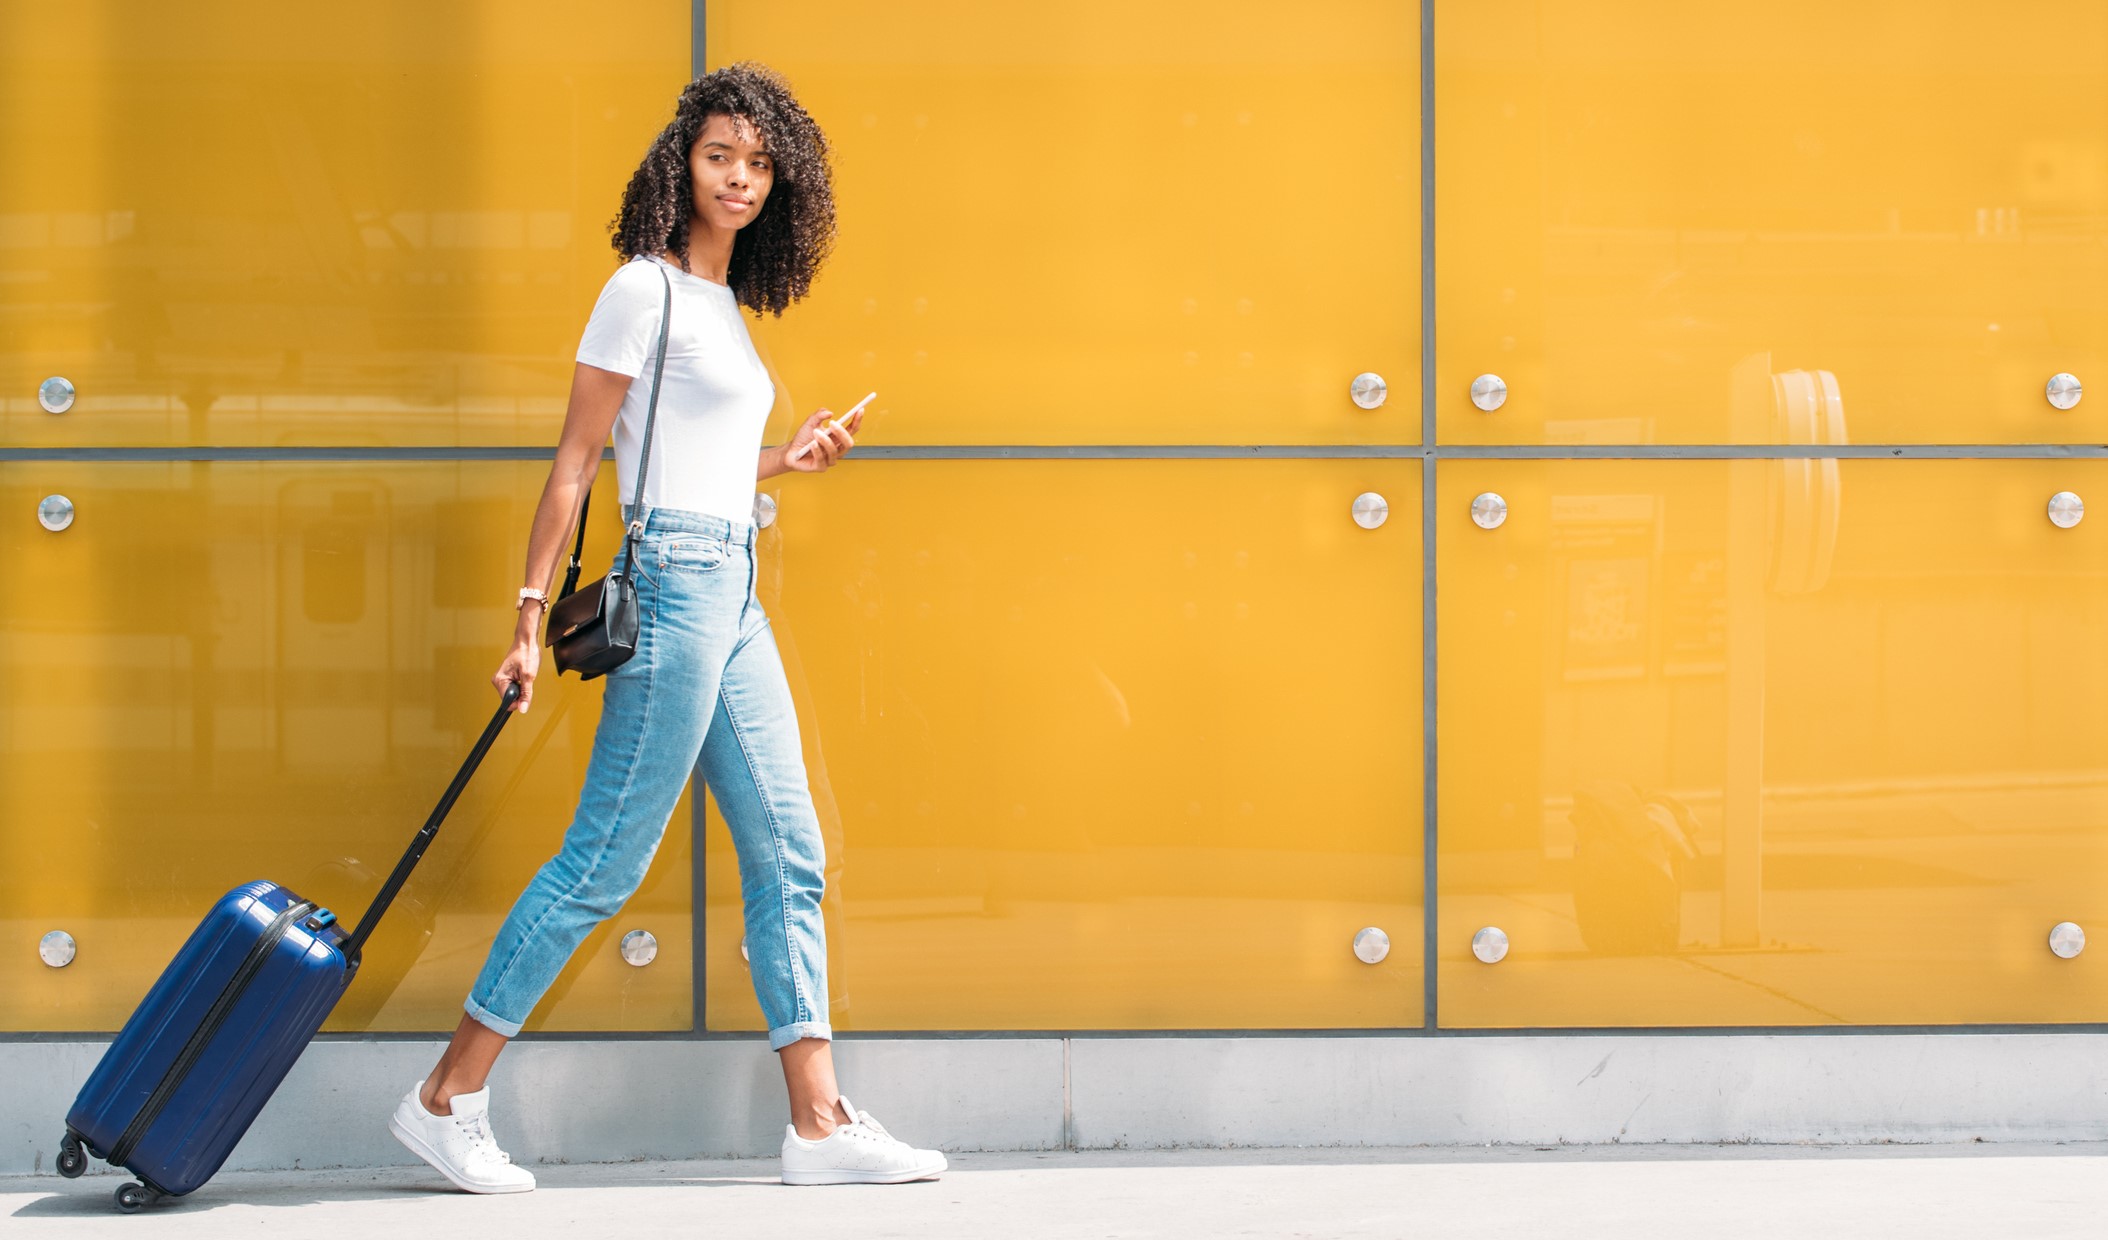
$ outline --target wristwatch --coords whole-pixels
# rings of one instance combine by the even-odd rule
[[[531,598],[536,600],[546,609],[549,599],[544,591],[531,587],[521,587],[515,606],[517,611],[523,609],[526,601]]]

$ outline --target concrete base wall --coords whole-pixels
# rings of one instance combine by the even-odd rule
[[[908,1141],[954,1151],[1129,1147],[1655,1142],[1905,1142],[2098,1140],[2108,1136],[2108,1033],[1962,1034],[1331,1037],[854,1038],[836,1044],[840,1078],[851,1099]],[[498,1135],[520,1162],[579,1162],[775,1154],[787,1116],[776,1060],[759,1041],[525,1041],[508,1049],[493,1079]],[[412,1162],[384,1127],[394,1103],[435,1062],[440,1042],[323,1041],[311,1047],[228,1163],[236,1169],[397,1165]],[[49,1171],[67,1110],[106,1042],[0,1042],[0,1174]]]

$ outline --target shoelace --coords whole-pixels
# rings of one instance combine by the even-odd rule
[[[857,1123],[887,1140],[894,1140],[886,1129],[873,1117],[866,1112],[859,1111],[855,1113]]]
[[[883,1144],[901,1144],[877,1120],[866,1112],[856,1111],[850,1124],[838,1126],[835,1131],[846,1135],[854,1139]]]
[[[479,1156],[485,1160],[501,1163],[510,1163],[509,1154],[497,1147],[494,1134],[489,1125],[487,1115],[478,1115],[472,1120],[457,1120],[457,1124],[468,1138],[470,1156]]]

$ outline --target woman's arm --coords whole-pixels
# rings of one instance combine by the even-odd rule
[[[789,449],[789,444],[764,446],[760,449],[757,465],[757,483],[789,471],[790,467],[785,464],[785,457]]]
[[[584,492],[591,484],[618,413],[633,378],[579,362],[575,368],[566,415],[552,467],[536,510],[529,538],[523,585],[550,590]],[[514,710],[525,712],[531,699],[533,677],[539,663],[538,640],[543,608],[530,599],[519,611],[513,649],[492,681],[501,693],[508,680],[519,680],[523,692]]]
[[[834,425],[830,411],[822,408],[810,416],[785,444],[761,447],[757,463],[757,482],[788,472],[819,473],[830,467],[854,446],[853,432],[859,428],[864,415],[861,409],[855,410],[841,427]],[[809,440],[814,441],[812,448],[793,461],[790,455]]]

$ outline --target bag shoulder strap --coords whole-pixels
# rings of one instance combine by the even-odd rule
[[[672,300],[670,277],[663,261],[654,259],[655,266],[659,268],[665,290],[661,327],[647,411],[647,422],[633,489],[632,516],[625,539],[625,573],[634,562],[634,541],[644,533],[648,512],[644,500],[657,403],[669,337]]]
[[[590,483],[581,506],[576,537],[563,585],[558,595],[559,600],[575,591],[581,570],[581,563],[585,526],[590,504]]]
[[[648,407],[646,432],[633,493],[633,504],[641,511],[631,524],[629,537],[625,539],[625,555],[633,555],[630,541],[642,532],[645,514],[641,513],[649,451],[652,441],[658,392],[669,335],[671,306],[670,278],[659,263],[665,288],[665,296],[659,345]],[[591,487],[590,482],[581,505],[575,540],[559,600],[574,592],[581,572],[584,535],[590,507]]]

